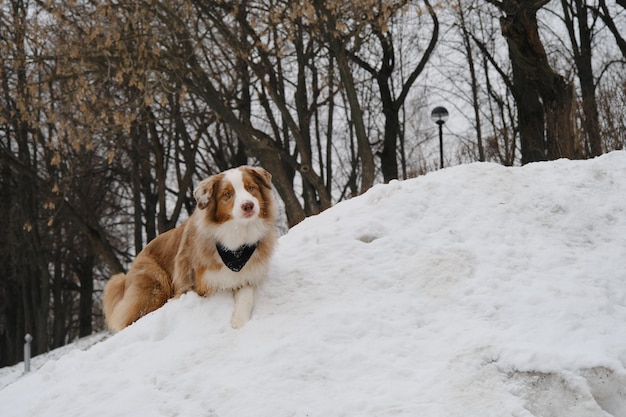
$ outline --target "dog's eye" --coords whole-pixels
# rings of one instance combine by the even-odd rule
[[[254,185],[250,185],[246,187],[248,192],[252,192],[256,191],[257,187],[253,186]]]
[[[225,193],[224,191],[223,198],[226,199],[230,199],[232,197],[232,193],[230,191],[226,191]]]

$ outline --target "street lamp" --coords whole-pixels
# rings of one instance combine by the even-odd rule
[[[449,114],[446,108],[441,106],[438,106],[433,109],[431,113],[431,118],[439,127],[439,133],[440,155],[440,168],[444,168],[443,155],[443,143],[442,136],[443,138],[442,130],[443,124],[448,120]]]

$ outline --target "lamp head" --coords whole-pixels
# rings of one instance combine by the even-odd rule
[[[431,113],[431,118],[436,124],[441,125],[445,123],[448,120],[449,114],[446,108],[441,106],[438,106],[433,109]]]

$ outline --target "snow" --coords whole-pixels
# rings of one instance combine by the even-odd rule
[[[456,166],[410,180],[376,186],[368,192],[301,223],[280,239],[268,282],[260,290],[252,320],[243,329],[233,330],[228,324],[234,301],[225,293],[203,299],[192,293],[173,301],[119,333],[84,350],[78,349],[49,361],[32,373],[14,379],[0,391],[0,416],[203,416],[210,417],[290,416],[626,417],[626,152],[618,151],[588,161],[555,161],[512,168],[485,163]]]

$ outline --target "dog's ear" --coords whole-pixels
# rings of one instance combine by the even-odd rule
[[[210,177],[200,182],[196,188],[194,189],[193,194],[197,204],[197,207],[201,210],[205,209],[209,204],[212,197],[216,194],[216,190],[221,174],[219,174]]]
[[[266,188],[271,189],[271,184],[272,176],[269,172],[262,168],[258,167],[249,167],[251,168],[251,172],[259,179],[261,184],[266,187]]]

